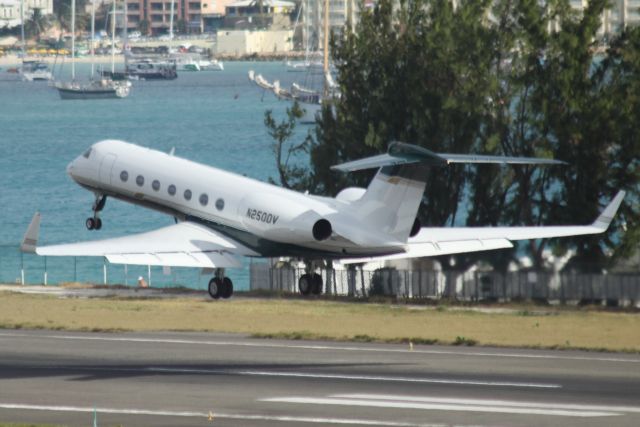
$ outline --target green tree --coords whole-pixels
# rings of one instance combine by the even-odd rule
[[[593,0],[581,15],[574,11],[567,0],[503,0],[487,1],[461,0],[455,8],[450,0],[401,0],[394,10],[391,0],[381,0],[371,9],[364,9],[355,29],[331,40],[332,59],[337,68],[341,97],[325,103],[310,144],[310,168],[303,177],[314,191],[332,196],[347,185],[367,186],[372,172],[339,175],[329,171],[331,165],[383,152],[390,141],[401,140],[442,152],[477,153],[515,156],[553,157],[568,162],[567,166],[539,167],[455,166],[431,169],[423,204],[418,213],[423,225],[467,224],[472,225],[572,224],[591,222],[619,188],[630,192],[626,203],[606,237],[598,236],[526,242],[523,246],[539,269],[543,266],[543,251],[549,247],[560,253],[574,247],[576,268],[597,270],[616,257],[630,255],[640,241],[639,177],[640,141],[637,124],[640,120],[640,84],[637,78],[640,67],[640,30],[628,29],[612,39],[610,50],[597,55],[601,14],[608,5],[607,0]],[[504,269],[513,258],[516,251],[456,256],[457,269],[484,257]],[[458,211],[461,201],[469,201],[468,212]]]
[[[137,27],[141,34],[146,36],[150,34],[150,24],[149,20],[145,19],[144,19],[139,22]]]
[[[264,121],[270,135],[273,139],[272,149],[276,158],[276,164],[278,171],[280,185],[286,188],[301,191],[307,190],[309,185],[308,169],[299,164],[295,163],[300,154],[307,153],[310,140],[308,137],[300,144],[291,143],[298,121],[305,114],[297,100],[291,107],[286,109],[287,118],[278,124],[270,109],[266,111]],[[270,178],[270,182],[275,184],[277,182]]]
[[[50,17],[42,14],[42,9],[38,8],[34,8],[31,16],[25,23],[25,37],[30,38],[34,38],[40,43],[41,34],[49,29],[51,25]]]
[[[53,10],[54,14],[57,18],[58,22],[62,29],[70,31],[71,27],[71,0],[53,0]],[[90,15],[84,12],[85,11],[88,0],[76,0],[76,31],[81,31],[87,29],[90,24]]]

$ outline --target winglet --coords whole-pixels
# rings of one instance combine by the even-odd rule
[[[603,232],[606,231],[616,214],[625,196],[625,191],[620,190],[616,195],[609,204],[593,223],[592,225],[602,230]]]
[[[39,235],[40,221],[41,216],[40,213],[36,212],[33,217],[25,234],[22,242],[20,246],[20,251],[27,253],[35,253],[36,251],[38,236]]]

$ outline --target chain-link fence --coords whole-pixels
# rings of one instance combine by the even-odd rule
[[[0,283],[12,284],[34,284],[57,285],[77,282],[104,285],[121,285],[136,286],[140,277],[152,287],[184,287],[194,289],[206,289],[213,272],[194,268],[176,268],[122,265],[108,263],[104,258],[96,257],[45,257],[20,252],[19,247],[14,245],[0,245]],[[229,276],[233,278],[235,290],[245,290],[248,286],[248,276],[249,272],[247,268],[228,270]]]
[[[590,274],[535,272],[531,271],[502,273],[494,272],[425,271],[421,270],[412,271],[384,268],[373,271],[365,271],[358,269],[315,271],[323,277],[323,292],[334,295],[361,296],[394,296],[402,298],[437,299],[445,297],[465,301],[515,301],[519,300],[570,303],[606,303],[610,305],[629,305],[634,306],[640,302],[640,274]],[[275,268],[266,263],[253,263],[251,267],[250,289],[254,290],[258,289],[287,292],[298,292],[298,280],[305,270],[289,267]]]

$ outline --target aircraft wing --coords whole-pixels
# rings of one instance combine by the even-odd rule
[[[435,256],[473,252],[514,247],[511,241],[595,234],[602,233],[607,230],[625,195],[621,190],[592,224],[583,226],[535,226],[513,227],[443,227],[433,228],[425,227],[415,236],[408,239],[405,252],[386,256],[346,259],[340,260],[344,264]]]
[[[255,252],[231,239],[204,226],[190,222],[183,222],[148,232],[122,237],[93,241],[38,247],[37,240],[40,218],[38,212],[34,217],[20,249],[26,252],[33,252],[43,256],[104,256],[110,263],[121,264],[208,268],[239,267],[241,263],[238,256],[258,256]]]

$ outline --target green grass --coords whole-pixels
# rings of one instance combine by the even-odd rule
[[[117,298],[59,298],[52,296],[0,292],[0,328],[65,330],[99,332],[151,331],[193,331],[238,333],[260,338],[273,338],[303,340],[335,340],[340,341],[495,346],[532,348],[577,349],[640,352],[640,316],[637,312],[597,310],[585,308],[562,309],[519,304],[510,310],[492,311],[478,311],[476,306],[452,306],[442,307],[369,303],[356,303],[333,300],[292,298],[235,298],[228,300],[213,301],[207,297],[163,299]]]

